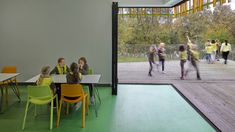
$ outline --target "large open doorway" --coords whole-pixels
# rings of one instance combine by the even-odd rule
[[[187,4],[180,4],[173,8],[173,14],[169,14],[161,17],[169,17],[175,24],[172,26],[167,27],[164,23],[168,23],[163,19],[159,19],[159,24],[166,26],[166,30],[173,29],[168,32],[162,28],[158,28],[159,32],[165,31],[166,34],[158,34],[158,36],[149,37],[146,35],[142,38],[146,41],[151,40],[146,47],[140,43],[127,43],[124,48],[119,46],[120,42],[120,36],[118,32],[121,26],[120,21],[125,24],[129,24],[127,21],[127,17],[131,19],[138,19],[144,16],[147,20],[157,16],[159,16],[153,13],[155,11],[154,7],[123,7],[116,5],[115,19],[116,24],[114,29],[115,33],[115,37],[112,39],[116,42],[113,48],[113,51],[115,49],[113,57],[114,61],[113,66],[115,73],[113,76],[113,87],[113,91],[117,92],[117,84],[123,85],[123,84],[172,84],[176,89],[183,96],[204,114],[209,118],[209,120],[221,129],[227,129],[224,125],[216,122],[217,120],[227,116],[229,119],[229,115],[216,114],[216,111],[224,112],[223,108],[228,110],[225,111],[230,111],[229,107],[232,107],[229,103],[224,104],[221,98],[222,98],[230,103],[232,96],[229,95],[235,91],[232,88],[235,79],[234,74],[235,57],[233,52],[230,51],[228,65],[224,64],[224,61],[220,53],[219,59],[212,63],[207,63],[206,58],[204,58],[205,52],[205,43],[208,39],[213,40],[218,39],[222,45],[225,39],[228,39],[232,46],[235,41],[233,35],[230,29],[235,29],[231,24],[227,24],[220,21],[226,21],[229,23],[234,23],[227,18],[235,17],[234,12],[227,6],[220,6],[224,1],[213,1],[186,0]],[[202,80],[197,80],[195,72],[190,75],[186,80],[180,80],[180,68],[178,54],[174,52],[177,51],[180,44],[185,44],[187,41],[186,33],[192,41],[198,45],[198,51],[200,54],[200,71]],[[166,47],[168,52],[168,59],[173,61],[168,61],[166,65],[166,74],[160,74],[156,69],[153,77],[148,77],[148,69],[149,67],[146,54],[150,45],[157,44],[165,38],[171,41],[164,41],[167,46],[173,43],[172,48]],[[123,32],[127,34],[127,29],[134,27],[135,25],[125,27]],[[133,63],[125,64],[125,61],[131,58]],[[159,41],[153,39],[158,37],[163,38]],[[123,36],[129,37],[133,35],[125,34]],[[224,106],[222,107],[217,107],[216,103]],[[159,11],[166,11],[163,7]],[[223,94],[229,96],[218,96]],[[132,40],[136,40],[140,38],[135,38]],[[119,71],[121,67],[123,72]],[[132,89],[136,89],[135,85]],[[155,99],[159,99],[157,95]],[[215,114],[217,118],[213,118]],[[119,87],[121,92],[122,87]],[[196,5],[198,1],[200,4]],[[233,122],[227,122],[228,124]],[[142,21],[146,20],[140,19]],[[139,31],[144,31],[144,29]],[[148,37],[148,39],[143,38]],[[121,63],[125,65],[120,65]]]
[[[223,16],[215,12],[223,12],[225,15],[232,11],[225,6],[218,6],[223,3],[216,2],[217,7],[211,2],[200,3],[203,5],[194,6],[193,1],[186,1],[186,3],[180,3],[172,7],[160,7],[162,6],[154,7],[117,6],[116,17],[117,26],[116,35],[116,52],[117,54],[116,59],[117,63],[116,68],[117,73],[116,75],[119,83],[167,83],[179,80],[180,78],[180,70],[178,49],[179,45],[186,44],[188,41],[186,35],[195,43],[198,45],[198,50],[200,54],[200,59],[204,59],[200,69],[207,69],[207,74],[203,75],[205,80],[210,80],[214,78],[213,73],[213,69],[208,69],[208,65],[204,63],[205,59],[205,43],[207,39],[214,40],[218,39],[219,43],[222,44],[226,38],[231,40],[229,41],[234,41],[232,33],[230,29],[232,27],[225,24],[217,24],[224,19]],[[148,52],[151,45],[158,47],[161,42],[165,42],[166,56],[165,61],[164,74],[162,74],[162,67],[153,66],[152,77],[148,76],[149,68],[150,68],[148,60]],[[235,58],[233,52],[228,56],[232,61]],[[188,77],[189,81],[195,79],[195,75]],[[158,63],[158,56],[155,57],[155,62]],[[220,55],[219,59],[223,59]],[[230,21],[227,18],[226,21]],[[221,63],[216,61],[215,63]]]
[[[171,7],[119,7],[118,22],[118,79],[119,83],[158,83],[171,78],[172,73],[167,75],[168,74],[161,74],[166,71],[166,67],[162,67],[162,65],[159,65],[158,62],[159,58],[157,54],[153,54],[153,60],[152,69],[150,74],[149,50],[152,46],[157,51],[159,47],[160,43],[164,42],[167,55],[165,59],[170,60],[177,59],[174,54],[176,54],[178,40],[177,39],[177,33],[173,29],[172,23],[174,19],[173,10]]]

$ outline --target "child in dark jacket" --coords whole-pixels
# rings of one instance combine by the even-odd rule
[[[85,57],[81,57],[78,61],[79,67],[79,71],[82,75],[86,75],[89,74],[89,67],[87,63],[87,61]]]
[[[92,73],[89,73],[89,67],[87,63],[87,61],[85,57],[81,57],[81,59],[80,57],[78,61],[79,67],[79,72],[83,75],[87,75]],[[93,85],[91,83],[89,86],[90,99],[91,103],[94,103],[93,89]]]
[[[155,64],[155,62],[154,58],[156,54],[156,50],[154,46],[152,46],[154,45],[150,46],[148,54],[148,59],[150,67],[149,66],[149,71],[148,75],[151,76],[152,76],[152,73],[151,73],[153,69],[153,64]]]
[[[76,84],[80,82],[81,78],[81,74],[79,73],[79,69],[77,63],[73,62],[70,67],[71,71],[72,72],[67,73],[66,77],[67,81],[67,83],[72,84]]]
[[[70,67],[71,71],[72,72],[67,73],[66,77],[68,85],[69,84],[78,84],[80,82],[81,78],[81,74],[79,73],[79,69],[77,63],[73,62]],[[74,107],[75,110],[78,110],[81,106],[81,102],[77,103],[76,103]],[[79,97],[71,97],[68,99],[76,99]]]

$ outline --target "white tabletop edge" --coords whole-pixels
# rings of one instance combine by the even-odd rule
[[[0,73],[0,76],[3,76],[1,77],[0,78],[0,82],[2,82],[8,80],[17,76],[21,74],[19,73]]]
[[[39,73],[38,75],[36,75],[29,79],[24,82],[26,83],[36,83],[36,82],[38,79],[40,75]],[[86,76],[97,76],[98,78],[97,82],[93,82],[93,84],[98,84],[100,80],[101,76],[101,74],[93,74],[91,75],[83,75],[83,77]],[[85,84],[89,84],[89,82],[82,82],[82,81],[81,79],[81,83]],[[58,76],[56,75],[50,75],[53,77],[54,76]],[[64,76],[66,75],[61,75]],[[58,82],[53,82],[56,83]],[[62,83],[64,83],[63,81]]]

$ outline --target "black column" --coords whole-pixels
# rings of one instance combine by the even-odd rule
[[[117,85],[118,81],[117,74],[117,52],[118,46],[117,48],[118,44],[118,2],[113,2],[112,7],[112,95],[117,95]]]

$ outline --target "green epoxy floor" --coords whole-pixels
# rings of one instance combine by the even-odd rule
[[[73,132],[77,131],[82,132],[214,132],[215,130],[191,107],[175,90],[172,86],[168,85],[119,85],[118,96],[111,96],[111,88],[105,86],[99,89],[102,101],[102,105],[99,108],[99,116],[96,118],[92,107],[90,107],[89,114],[86,118],[86,128],[81,128],[81,111],[73,111],[68,115],[62,114],[60,128],[55,128],[56,117],[54,115],[54,127],[52,131],[59,132]],[[0,114],[0,132],[9,132],[22,131],[21,129],[26,100],[27,91],[25,87],[21,87],[21,92],[23,100],[21,103],[16,102],[16,98],[11,93],[11,101],[10,105],[3,114]],[[40,106],[38,111],[39,115],[34,119],[32,105],[28,116],[24,132],[43,132],[49,131],[49,111],[47,106]]]

